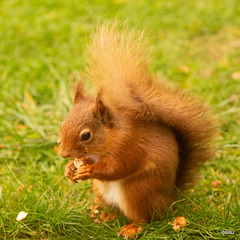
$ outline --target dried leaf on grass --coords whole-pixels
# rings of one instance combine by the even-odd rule
[[[58,153],[59,147],[59,145],[55,145],[53,150],[54,150],[55,153]]]
[[[25,188],[26,187],[22,184],[23,185],[19,185],[17,189],[17,191],[19,194],[23,193],[23,191]],[[32,185],[30,185],[27,187],[27,191],[30,192],[31,192],[32,188]]]
[[[230,98],[232,98],[230,99],[234,102],[239,102],[239,98],[238,94],[234,93],[233,93]]]
[[[178,67],[179,72],[186,74],[189,73],[190,70],[188,66],[182,65]]]
[[[218,187],[223,183],[219,180],[214,180],[216,181],[213,181],[211,185],[213,186],[211,187]]]
[[[187,225],[187,221],[186,221],[185,217],[177,217],[173,223],[170,225],[172,225],[174,230],[178,230],[182,228],[180,227],[185,227]]]
[[[234,80],[240,80],[240,70],[239,72],[235,72],[231,74],[231,78]]]

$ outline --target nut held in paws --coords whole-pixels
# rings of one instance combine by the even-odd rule
[[[81,166],[85,164],[84,163],[83,158],[77,159],[79,158],[75,158],[74,161],[74,165],[77,169]]]

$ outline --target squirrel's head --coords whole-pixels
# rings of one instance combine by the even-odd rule
[[[83,81],[79,81],[76,89],[73,106],[68,115],[65,121],[63,121],[60,133],[57,141],[60,146],[60,155],[64,158],[68,157],[73,158],[80,158],[87,155],[96,154],[102,154],[107,153],[107,141],[110,133],[113,126],[112,117],[108,108],[104,104],[101,99],[101,93],[100,91],[95,99],[91,98],[84,95],[83,86]]]

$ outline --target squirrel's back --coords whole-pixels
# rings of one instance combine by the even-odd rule
[[[196,170],[198,166],[213,156],[213,150],[211,142],[216,132],[216,122],[208,108],[204,103],[197,98],[188,96],[184,91],[167,87],[164,83],[155,80],[154,76],[149,72],[150,57],[146,42],[143,37],[143,33],[139,33],[128,29],[125,24],[121,25],[116,21],[112,23],[103,25],[93,36],[92,43],[89,47],[87,58],[88,64],[86,70],[86,74],[91,83],[97,90],[102,89],[102,97],[106,103],[132,118],[138,119],[144,121],[148,124],[160,122],[170,127],[174,133],[179,147],[179,157],[180,159],[177,172],[176,186],[183,189],[191,180],[191,178],[195,177],[192,173]]]

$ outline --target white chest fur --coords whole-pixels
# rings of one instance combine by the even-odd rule
[[[121,210],[123,203],[124,198],[123,193],[123,191],[121,181],[114,181],[110,182],[101,182],[99,185],[99,190],[100,194],[106,203],[112,205],[119,207]]]

